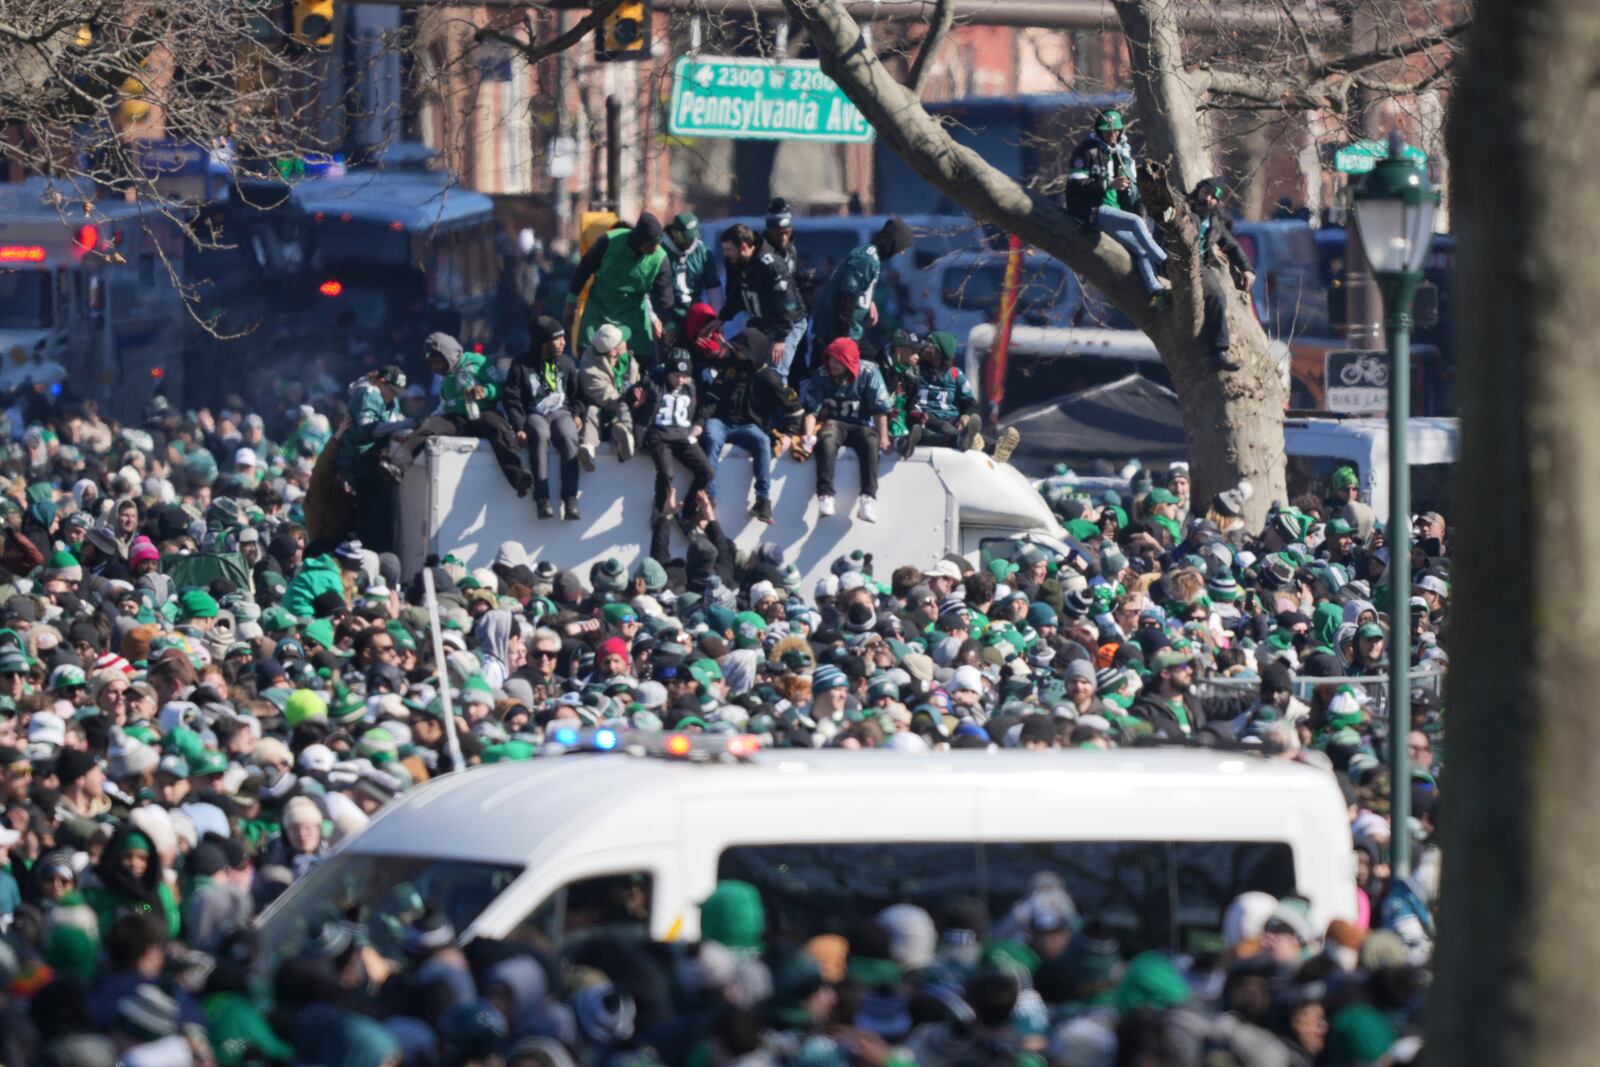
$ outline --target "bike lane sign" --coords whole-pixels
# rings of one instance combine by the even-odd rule
[[[1382,414],[1387,411],[1389,366],[1387,353],[1380,351],[1344,350],[1328,353],[1324,371],[1325,407],[1330,412],[1350,414]]]

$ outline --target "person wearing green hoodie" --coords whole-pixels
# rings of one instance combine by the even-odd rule
[[[459,341],[444,332],[434,332],[424,342],[424,354],[429,368],[442,379],[439,409],[419,423],[415,430],[390,447],[382,461],[385,472],[399,482],[431,437],[442,436],[478,437],[488,441],[506,478],[519,497],[526,497],[533,488],[533,476],[526,466],[514,432],[504,416],[494,409],[502,385],[492,376],[492,366],[481,353],[464,351]]]
[[[112,837],[95,868],[99,884],[86,890],[83,897],[95,913],[100,931],[110,930],[118,915],[126,911],[148,912],[162,921],[170,937],[177,938],[181,927],[181,918],[171,889],[162,875],[160,863],[150,839],[140,832],[126,827]]]
[[[309,618],[315,615],[314,602],[319,595],[331,591],[344,599],[342,572],[336,560],[330,554],[308,558],[285,591],[283,605],[287,611],[300,618]]]

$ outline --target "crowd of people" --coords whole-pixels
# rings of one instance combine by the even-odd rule
[[[1064,468],[1038,484],[1069,535],[1064,554],[1019,541],[1009,551],[902,566],[845,553],[815,586],[803,589],[780,536],[740,553],[720,534],[708,485],[683,501],[696,530],[688,552],[567,572],[508,543],[477,569],[445,556],[430,567],[442,621],[443,662],[436,662],[420,576],[359,540],[310,536],[305,513],[323,452],[359,480],[366,456],[389,447],[370,429],[424,414],[432,399],[387,371],[355,391],[349,424],[306,406],[303,390],[256,414],[235,398],[215,412],[154,405],[142,426],[108,424],[89,404],[62,409],[33,397],[35,419],[4,444],[0,531],[0,1063],[57,1065],[712,1064],[1378,1064],[1412,1058],[1431,944],[1443,747],[1438,699],[1417,699],[1411,780],[1395,784],[1384,761],[1384,722],[1361,679],[1382,671],[1395,625],[1405,626],[1418,672],[1448,669],[1449,535],[1443,516],[1420,515],[1412,528],[1415,591],[1404,606],[1386,603],[1387,532],[1343,469],[1321,497],[1274,506],[1262,530],[1245,529],[1247,486],[1192,502],[1186,468],[1134,472],[1120,491],[1089,495]],[[765,929],[759,893],[730,881],[702,906],[702,943],[581,961],[552,944],[466,943],[420,899],[402,931],[365,929],[356,916],[334,916],[296,958],[278,963],[258,941],[251,921],[394,798],[478,764],[547,758],[554,727],[605,724],[628,730],[755,734],[764,745],[894,750],[1107,748],[1162,743],[1237,747],[1251,758],[1300,761],[1336,776],[1350,803],[1357,919],[1313,929],[1302,900],[1251,893],[1234,902],[1215,946],[1174,954],[1125,952],[1114,927],[1078,908],[1048,870],[1012,912],[990,915],[975,900],[899,906],[798,946]],[[805,422],[814,413],[771,369],[770,346],[741,330],[745,405]],[[586,371],[564,357],[503,384],[502,399],[536,415],[553,378],[567,388]],[[651,397],[674,412],[694,373],[692,360],[669,359]],[[719,401],[698,437],[741,443],[745,421]],[[677,458],[695,438],[652,419],[641,445]],[[489,400],[445,376],[445,404],[483,421]],[[578,447],[590,428],[556,416],[547,433]],[[1391,834],[1412,835],[1412,869],[1390,867]],[[1389,796],[1410,789],[1412,824],[1390,827]],[[441,681],[449,686],[460,759],[448,744]],[[537,324],[547,354],[560,324]],[[966,432],[946,418],[927,433]]]
[[[1020,441],[1015,428],[984,441],[977,394],[957,361],[958,338],[939,330],[924,337],[896,329],[881,349],[868,339],[879,315],[874,296],[884,263],[913,245],[913,232],[897,217],[837,264],[826,279],[803,282],[796,261],[791,214],[782,199],[774,201],[761,235],[741,223],[721,234],[727,281],[720,279],[692,212],[679,213],[666,228],[649,212],[598,237],[576,265],[561,317],[543,314],[509,338],[504,362],[467,350],[451,335],[434,332],[423,345],[426,368],[443,383],[437,408],[423,420],[407,416],[398,405],[407,378],[398,364],[373,368],[349,387],[350,427],[342,434],[337,463],[341,485],[353,502],[351,531],[372,548],[387,549],[393,524],[391,489],[432,437],[461,436],[487,439],[510,486],[520,498],[532,495],[537,519],[550,519],[579,520],[582,471],[594,471],[603,439],[621,463],[643,452],[656,467],[653,516],[668,519],[701,493],[714,497],[714,475],[729,445],[750,457],[755,479],[749,515],[771,525],[770,467],[775,455],[814,460],[818,514],[827,519],[838,512],[833,480],[841,450],[854,451],[861,475],[855,518],[876,523],[879,461],[891,450],[908,459],[921,445],[985,450],[1004,463]],[[720,309],[706,301],[727,294]],[[559,467],[552,487],[552,453]]]

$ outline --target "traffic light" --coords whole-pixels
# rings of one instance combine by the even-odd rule
[[[651,53],[651,17],[646,0],[628,0],[617,7],[604,21],[595,35],[596,59],[600,62],[649,61]]]
[[[328,48],[334,43],[334,0],[293,0],[292,21],[292,35],[294,42],[304,47]]]

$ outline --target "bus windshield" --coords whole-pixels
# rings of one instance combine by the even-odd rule
[[[0,328],[15,329],[49,328],[52,324],[52,313],[48,272],[43,270],[0,270]]]

